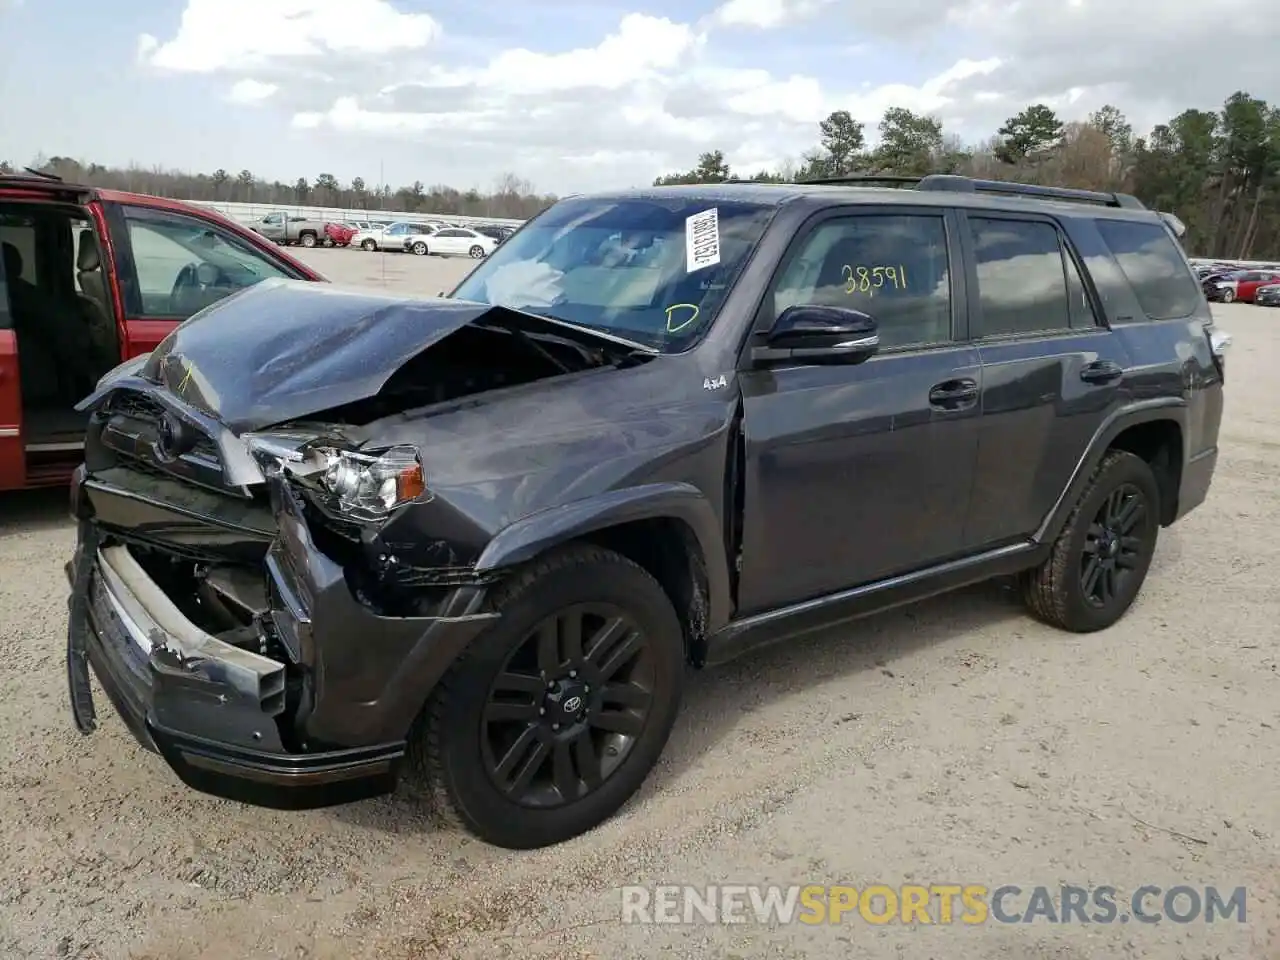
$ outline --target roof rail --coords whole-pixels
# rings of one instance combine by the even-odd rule
[[[1130,209],[1147,209],[1136,197],[1127,194],[1068,188],[1062,188],[1005,181],[978,179],[958,175],[934,174],[919,179],[917,186],[918,190],[961,192],[972,193],[976,192],[1088,203]]]
[[[915,184],[921,181],[922,177],[916,176],[892,175],[846,175],[844,176],[814,178],[798,182],[802,184],[835,185],[856,185],[860,184],[873,185],[878,183],[895,184]]]
[[[28,174],[33,177],[51,181],[62,182],[63,178],[58,175],[39,170],[29,167],[24,167],[23,170]]]

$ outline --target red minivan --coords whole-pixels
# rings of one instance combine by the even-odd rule
[[[68,184],[56,178],[30,175],[0,175],[0,491],[66,483],[82,457],[86,416],[73,409],[103,374],[123,361],[150,351],[180,322],[215,301],[272,276],[323,282],[325,278],[255,233],[212,210],[162,198]]]

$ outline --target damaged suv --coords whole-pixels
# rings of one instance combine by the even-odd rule
[[[1215,467],[1224,375],[1221,337],[1176,237],[1175,221],[1125,197],[934,176],[901,190],[856,183],[699,185],[564,199],[524,226],[445,298],[420,300],[290,280],[265,280],[196,314],[146,356],[115,369],[80,406],[92,414],[71,503],[78,526],[66,651],[72,710],[83,733],[96,726],[89,667],[132,732],[193,788],[252,803],[299,809],[388,793],[403,778],[415,781],[450,820],[502,847],[529,848],[572,838],[608,818],[636,791],[661,754],[676,717],[685,667],[717,663],[755,647],[998,575],[1018,575],[1033,614],[1067,631],[1102,630],[1126,613],[1146,575],[1160,530],[1204,501]]]

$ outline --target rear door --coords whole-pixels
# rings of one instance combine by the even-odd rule
[[[265,244],[259,245],[213,221],[194,214],[157,207],[112,202],[104,205],[112,242],[115,270],[124,312],[119,332],[123,360],[151,351],[179,323],[217,300],[269,278],[311,279]]]
[[[1122,339],[1098,319],[1104,315],[1080,268],[1078,254],[1052,217],[972,210],[962,216],[968,275],[970,330],[978,349],[982,370],[981,413],[976,471],[964,539],[966,549],[977,550],[1024,538],[1036,530],[1065,487],[1091,437],[1126,392],[1126,378],[1131,361]]]

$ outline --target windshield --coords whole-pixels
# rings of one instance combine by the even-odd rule
[[[517,309],[595,328],[671,353],[688,349],[712,324],[741,267],[760,238],[775,210],[773,206],[670,196],[657,198],[607,199],[575,199],[560,201],[510,237],[452,292],[453,297]]]

